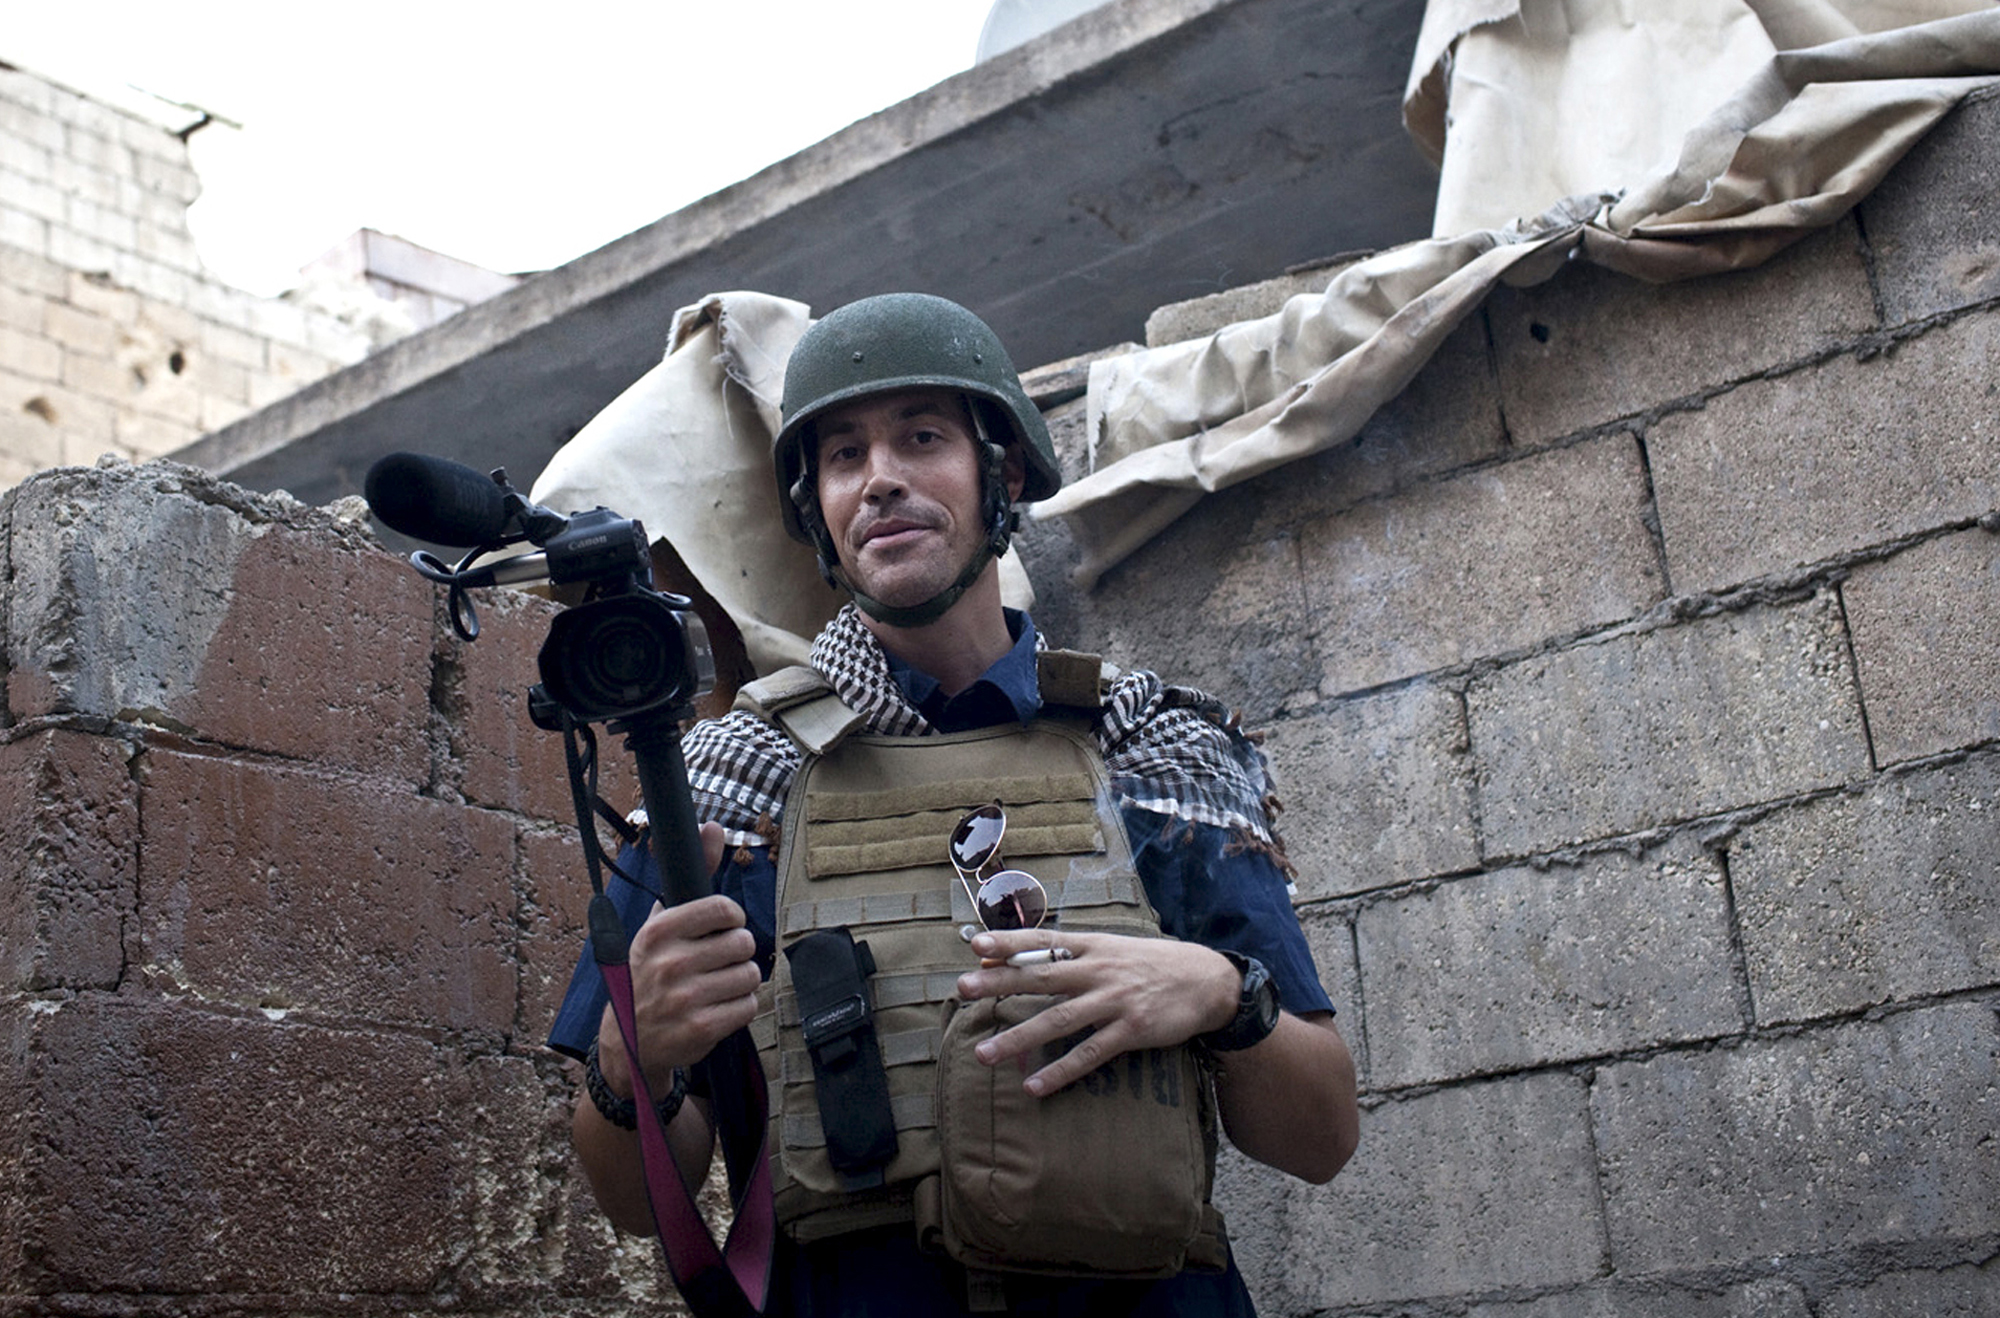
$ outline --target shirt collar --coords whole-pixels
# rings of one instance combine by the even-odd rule
[[[950,711],[991,710],[991,714],[978,717],[966,727],[989,726],[1005,717],[1005,709],[1011,709],[1015,718],[1023,724],[1035,718],[1041,708],[1036,657],[1037,641],[1034,625],[1026,613],[1010,609],[1003,611],[1010,632],[1015,638],[1013,646],[970,686],[953,697],[943,697],[937,679],[886,651],[890,675],[911,705],[936,726],[947,727],[963,720],[951,718]]]

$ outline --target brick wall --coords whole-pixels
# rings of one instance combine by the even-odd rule
[[[364,530],[279,497],[256,496],[170,463],[44,472],[0,498],[0,539],[9,581],[4,626],[5,722],[0,734],[0,946],[5,948],[5,1154],[0,1156],[0,1303],[11,1312],[180,1313],[618,1312],[658,1290],[647,1251],[616,1246],[566,1156],[569,1082],[539,1045],[580,942],[583,886],[558,742],[529,725],[522,705],[550,608],[517,595],[485,604],[478,646],[453,638],[427,585]],[[629,797],[630,777],[613,770],[606,788]]]
[[[2000,100],[1969,104],[1926,140],[1856,215],[1757,271],[1659,288],[1579,266],[1540,288],[1501,291],[1355,443],[1213,498],[1084,597],[1063,588],[1061,529],[1036,528],[1040,621],[1063,640],[1161,666],[1240,702],[1282,771],[1304,920],[1362,1066],[1366,1108],[1358,1160],[1327,1188],[1285,1184],[1232,1163],[1228,1205],[1265,1311],[1280,1314],[1471,1314],[1483,1318],[2000,1312],[2000,556],[2000,222],[1989,202],[2000,153]],[[1209,328],[1197,306],[1154,322],[1189,337]],[[1056,413],[1058,432],[1080,423],[1080,400]]]
[[[135,459],[166,453],[359,359],[370,346],[367,336],[322,310],[287,299],[258,297],[215,280],[202,266],[187,227],[187,208],[200,192],[185,142],[162,125],[98,102],[25,71],[0,66],[0,488],[51,465],[88,463],[107,453]]]

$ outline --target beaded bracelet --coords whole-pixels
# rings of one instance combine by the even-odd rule
[[[637,1109],[634,1099],[620,1097],[610,1088],[600,1068],[598,1043],[593,1039],[586,1057],[586,1089],[595,1107],[606,1120],[626,1130],[637,1130]],[[687,1091],[687,1079],[684,1071],[676,1066],[670,1091],[654,1105],[662,1126],[670,1124],[684,1103]]]

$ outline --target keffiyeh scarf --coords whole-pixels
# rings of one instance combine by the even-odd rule
[[[1120,802],[1182,820],[1228,829],[1264,848],[1276,849],[1268,819],[1275,805],[1264,757],[1217,700],[1191,688],[1169,686],[1151,672],[1134,671],[1116,678],[1093,732]],[[745,711],[695,724],[682,741],[698,818],[720,822],[730,846],[766,846],[776,839],[784,795],[801,762],[801,751],[782,730]],[[863,716],[866,732],[891,736],[936,735],[936,730],[909,704],[891,676],[885,653],[850,604],[817,636],[810,661],[845,703]]]

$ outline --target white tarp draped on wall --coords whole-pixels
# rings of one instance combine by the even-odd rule
[[[1295,297],[1276,315],[1226,327],[1212,336],[1093,364],[1087,405],[1092,470],[1033,511],[1067,519],[1083,557],[1075,578],[1085,587],[1208,494],[1353,438],[1377,409],[1398,393],[1499,279],[1520,286],[1545,280],[1571,258],[1660,282],[1751,266],[1850,211],[1914,142],[1971,91],[2000,80],[2000,10],[1980,0],[1431,0],[1405,101],[1406,121],[1418,142],[1442,160],[1436,237],[1373,256],[1338,273],[1324,293]]]

